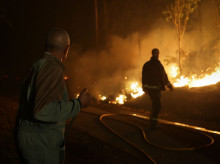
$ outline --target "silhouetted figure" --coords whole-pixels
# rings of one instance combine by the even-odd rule
[[[155,48],[155,49],[152,50],[152,55],[151,59],[144,64],[142,71],[142,86],[145,93],[148,93],[150,98],[152,102],[152,107],[150,117],[150,124],[151,128],[155,128],[157,124],[157,121],[158,117],[161,107],[161,90],[165,90],[165,86],[167,86],[171,91],[173,90],[173,86],[172,85],[169,81],[166,73],[163,66],[159,60],[158,61],[159,55],[159,50]]]
[[[27,74],[23,82],[18,111],[16,125],[16,132],[15,136],[18,150],[22,160],[22,164],[59,164],[64,163],[64,152],[65,148],[64,141],[64,136],[66,120],[70,118],[75,118],[79,112],[81,108],[87,107],[91,100],[90,94],[84,89],[81,93],[78,99],[73,98],[68,102],[68,93],[65,84],[63,73],[64,67],[62,63],[66,58],[67,56],[70,44],[70,39],[68,33],[62,29],[53,29],[47,34],[45,50],[43,57],[32,65]]]

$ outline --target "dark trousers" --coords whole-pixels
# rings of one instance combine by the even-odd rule
[[[161,90],[157,89],[148,89],[147,92],[148,93],[152,103],[151,113],[150,116],[150,120],[151,124],[157,124],[157,120],[161,107]]]

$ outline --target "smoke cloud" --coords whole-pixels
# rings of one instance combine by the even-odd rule
[[[132,81],[141,82],[141,73],[143,64],[151,58],[151,50],[157,47],[160,51],[160,60],[164,66],[172,82],[173,78],[169,73],[172,65],[178,66],[178,42],[176,32],[174,26],[163,18],[162,18],[154,22],[154,29],[146,34],[133,33],[125,38],[114,36],[109,37],[108,45],[108,49],[103,50],[98,53],[94,50],[81,51],[80,49],[73,46],[70,52],[69,61],[66,63],[67,67],[67,73],[70,77],[68,83],[70,90],[74,93],[78,92],[86,86],[92,94],[96,97],[100,94],[105,95],[109,97],[113,97],[118,94]],[[201,11],[202,11],[198,19],[192,21],[188,26],[190,27],[185,33],[183,40],[183,48],[184,52],[183,63],[183,68],[184,74],[188,75],[194,73],[200,74],[201,73],[209,70],[213,70],[219,61],[220,57],[219,52],[220,45],[219,34],[216,24],[215,13],[213,13],[213,4],[206,2],[202,4]]]

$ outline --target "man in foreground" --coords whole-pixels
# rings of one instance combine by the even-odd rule
[[[169,81],[166,73],[163,66],[159,60],[159,50],[155,48],[155,49],[152,50],[152,55],[151,59],[144,64],[142,71],[142,86],[145,93],[147,92],[152,102],[152,107],[150,117],[150,126],[151,128],[155,128],[157,124],[157,121],[158,117],[161,107],[161,90],[165,90],[165,86],[167,86],[171,91],[173,90],[173,86],[172,85]]]
[[[57,164],[64,163],[64,152],[65,148],[64,141],[64,136],[66,120],[70,118],[75,118],[79,112],[81,108],[87,107],[90,103],[91,97],[85,88],[81,93],[77,100],[75,97],[68,101],[68,93],[66,88],[63,74],[64,68],[62,62],[66,59],[70,44],[70,39],[68,33],[62,29],[53,29],[47,34],[46,41],[45,52],[42,58],[32,65],[27,74],[24,80],[22,87],[16,124],[16,140],[18,149],[22,159],[22,163],[35,164]]]

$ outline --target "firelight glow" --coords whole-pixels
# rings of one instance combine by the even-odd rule
[[[130,93],[133,98],[136,98],[143,95],[144,93],[143,89],[141,89],[143,88],[138,85],[138,82],[135,82],[131,84],[130,88],[132,92]]]
[[[181,76],[178,80],[177,78],[173,84],[175,87],[179,87],[188,86],[190,88],[196,87],[200,87],[216,84],[219,82],[220,82],[220,66],[216,68],[215,71],[210,74],[206,74],[201,76],[199,76],[195,74],[190,77]]]
[[[104,101],[108,98],[105,96],[99,95],[99,99],[103,101]]]
[[[127,96],[122,94],[121,93],[118,97],[117,96],[115,100],[116,102],[116,103],[120,104],[124,104],[125,101],[127,101]]]
[[[67,80],[69,77],[68,76],[64,76],[64,80]]]
[[[171,73],[173,78],[177,77],[178,73],[179,70],[177,66],[173,65],[171,68]]]
[[[126,88],[126,93],[130,95],[131,95],[132,98],[136,98],[139,97],[144,94],[144,92],[142,88],[139,84],[138,82],[131,82],[129,88]],[[112,104],[124,104],[127,100],[127,96],[124,94],[120,94],[114,99],[116,100],[110,100],[109,103]],[[99,100],[102,101],[106,100],[108,98],[105,96],[99,95]]]
[[[174,85],[173,86],[177,88],[182,87],[194,88],[195,87],[202,87],[210,85],[217,84],[219,81],[220,83],[220,65],[219,63],[219,67],[216,68],[215,71],[209,74],[199,75],[201,76],[199,76],[195,74],[190,76],[191,77],[185,76],[180,76],[178,79],[177,77],[179,74],[179,70],[177,65],[173,64],[167,71],[168,77],[172,77],[174,80],[170,82]],[[114,104],[124,104],[127,100],[127,95],[131,95],[132,98],[135,99],[143,95],[145,93],[144,92],[140,84],[136,81],[130,82],[132,81],[127,81],[128,87],[123,90],[122,93],[117,96],[116,97],[114,100],[110,100],[109,103]],[[107,99],[107,98],[108,97],[99,95],[99,100],[103,101]],[[126,76],[126,80],[128,79]]]

